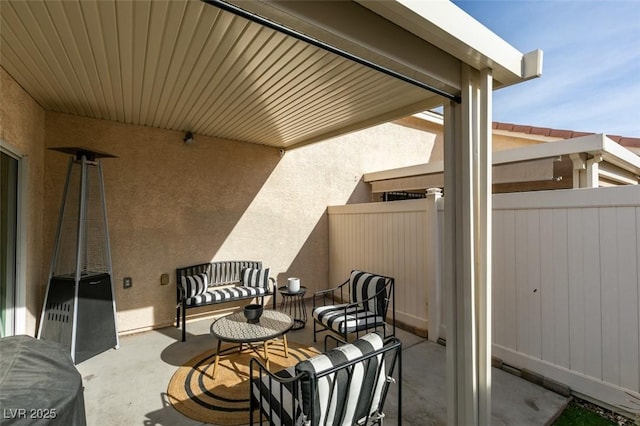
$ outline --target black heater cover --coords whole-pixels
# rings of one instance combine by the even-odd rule
[[[87,149],[73,147],[51,149],[71,154],[60,214],[48,285],[37,338],[59,342],[67,347],[75,363],[79,363],[111,348],[119,346],[117,331],[115,302],[103,180],[101,158],[115,156]]]

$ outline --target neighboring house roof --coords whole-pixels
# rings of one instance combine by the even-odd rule
[[[497,122],[493,122],[493,129],[527,134],[544,136],[563,139],[569,139],[596,134],[591,132],[583,132],[570,130],[556,129],[544,127],[539,127],[509,123]],[[628,147],[640,147],[640,138],[636,138],[616,135],[612,135],[606,134],[607,137],[621,145]]]
[[[550,141],[564,139],[571,139],[584,136],[593,135],[597,133],[562,129],[558,129],[518,124],[493,121],[492,126],[493,130],[500,132],[519,133],[536,136],[545,141]],[[640,139],[640,138],[606,134],[607,137],[619,144],[628,148],[639,148],[631,150],[640,155]],[[416,118],[441,125],[443,124],[443,117],[441,113],[433,111],[424,111],[413,115]]]
[[[618,185],[638,184],[640,173],[640,157],[603,134],[584,134],[580,137],[492,152],[494,192],[510,192]],[[395,169],[364,174],[364,181],[371,183],[373,192],[406,191],[421,191],[429,187],[442,187],[444,183],[443,173],[444,165],[441,160],[428,163]],[[514,129],[509,131],[518,132]]]

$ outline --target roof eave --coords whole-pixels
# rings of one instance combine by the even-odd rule
[[[221,0],[237,7],[337,48],[350,52],[364,59],[381,64],[397,72],[453,95],[460,95],[460,64],[465,63],[477,69],[492,68],[495,89],[503,87],[541,76],[542,70],[542,51],[538,50],[523,54],[450,1],[372,0],[357,0],[350,2],[335,2],[329,10],[322,1],[265,1]]]
[[[376,0],[355,0],[360,4],[375,12],[433,45],[477,69],[489,68],[493,70],[494,88],[500,88],[541,76],[542,68],[543,52],[538,49],[523,55],[523,54],[454,4],[448,1],[434,1],[398,0],[394,1]]]
[[[595,134],[556,142],[522,147],[494,152],[492,160],[493,165],[512,163],[537,159],[555,157],[577,153],[585,153],[591,156],[601,155],[605,161],[636,175],[640,175],[640,157],[602,134]],[[438,173],[444,171],[443,162],[437,161],[435,162],[368,173],[364,177],[364,182],[408,177],[425,174]]]

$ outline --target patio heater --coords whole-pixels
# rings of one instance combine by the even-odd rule
[[[100,158],[114,157],[113,155],[76,147],[50,148],[71,155],[68,168],[47,289],[38,332],[38,338],[59,342],[67,347],[73,360],[77,364],[113,347],[119,348],[116,323],[116,314],[103,178]]]

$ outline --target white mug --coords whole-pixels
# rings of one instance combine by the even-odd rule
[[[300,289],[300,279],[298,278],[288,278],[288,290],[291,292],[298,292]]]

